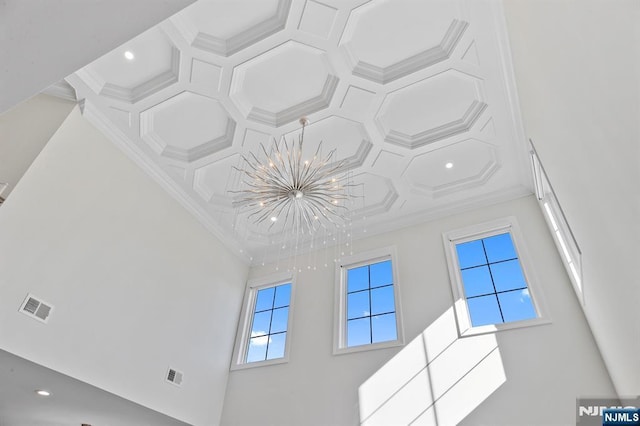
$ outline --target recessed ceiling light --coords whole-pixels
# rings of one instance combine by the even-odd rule
[[[451,169],[453,167],[453,163],[449,162],[445,164],[445,166],[447,169]]]
[[[37,390],[35,391],[38,395],[43,396],[50,396],[51,394],[51,393],[45,390]]]
[[[135,56],[131,51],[125,51],[124,54],[124,56],[126,59],[131,61],[132,60],[136,57]]]
[[[273,222],[275,222],[279,219],[277,217],[273,216],[269,219]]]

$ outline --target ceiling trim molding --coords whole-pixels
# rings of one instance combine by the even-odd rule
[[[468,132],[488,106],[486,103],[474,99],[461,118],[451,122],[419,133],[415,135],[408,135],[398,131],[391,129],[385,134],[385,142],[405,147],[411,149],[418,148],[431,143],[463,133]],[[379,127],[383,128],[383,126],[378,119]]]
[[[326,40],[293,28],[302,16],[305,0],[279,0],[279,5],[290,5],[285,29],[243,49],[235,55],[223,56],[194,47],[195,33],[185,34],[185,28],[214,33],[204,22],[199,29],[197,15],[179,16],[164,23],[159,29],[168,34],[173,50],[179,50],[179,81],[133,105],[104,95],[103,75],[89,75],[90,65],[68,78],[80,95],[91,101],[85,116],[101,116],[102,131],[239,257],[259,257],[265,237],[249,229],[239,231],[219,181],[229,177],[227,156],[245,153],[263,137],[270,140],[300,130],[294,121],[305,114],[315,124],[334,117],[358,123],[363,137],[349,129],[349,139],[332,136],[347,158],[345,169],[354,174],[372,173],[391,182],[389,192],[382,181],[372,180],[371,204],[355,214],[367,214],[367,229],[403,226],[405,215],[409,223],[437,218],[439,210],[450,212],[460,204],[464,210],[487,204],[487,197],[509,186],[520,196],[528,192],[526,150],[518,142],[524,135],[516,97],[513,71],[500,55],[504,55],[506,28],[494,28],[502,18],[500,6],[464,2],[465,11],[444,17],[428,43],[411,41],[400,61],[392,45],[378,56],[386,71],[401,72],[396,66],[418,67],[405,76],[383,85],[354,75],[345,55],[345,43],[340,42],[355,5],[336,5],[339,24],[331,23],[333,35]],[[493,158],[463,150],[451,152],[452,158],[438,157],[442,168],[450,161],[468,168],[467,172],[444,175],[422,168],[414,169],[418,188],[403,177],[412,159],[470,138],[484,141],[495,148]],[[202,112],[197,123],[179,114],[204,110],[196,103],[176,104],[173,114],[165,114],[154,133],[152,108],[186,91],[216,100],[228,115],[227,123]],[[417,66],[427,56],[447,47],[449,56],[429,67]],[[318,18],[316,31],[325,31],[330,19]],[[372,155],[384,151],[395,154],[378,162]],[[365,39],[364,47],[375,50],[378,45]],[[398,30],[406,24],[399,20],[391,23]],[[482,53],[476,62],[464,56]],[[164,71],[168,66],[168,52],[164,50]],[[306,61],[308,68],[298,66]]]
[[[347,61],[352,69],[352,74],[372,81],[381,84],[386,84],[415,72],[429,67],[450,58],[451,54],[457,45],[469,24],[464,21],[454,19],[448,29],[440,43],[433,47],[386,67],[380,67],[359,60],[350,45],[350,43],[344,43],[343,48]]]
[[[189,196],[160,166],[152,161],[109,120],[92,102],[84,100],[81,110],[83,116],[101,132],[129,158],[140,167],[172,197],[188,211],[210,232],[232,251],[246,266],[250,263],[244,251],[235,240],[222,231],[212,219],[209,213],[194,201],[193,197]]]
[[[507,31],[507,24],[502,1],[488,3],[494,23],[493,27],[495,35],[502,80],[504,84],[504,90],[509,108],[510,119],[513,124],[510,128],[514,133],[512,136],[514,143],[519,145],[516,155],[520,157],[520,167],[518,168],[521,181],[528,181],[530,192],[534,191],[533,175],[531,167],[529,165],[529,144],[524,125],[516,83],[515,71],[513,65],[513,59],[512,52]]]
[[[449,216],[456,215],[483,208],[500,203],[514,200],[532,195],[532,192],[527,188],[521,186],[519,187],[496,191],[490,194],[477,197],[470,198],[434,209],[420,211],[397,218],[392,221],[380,221],[371,225],[366,226],[367,233],[359,232],[364,225],[354,226],[353,235],[359,236],[354,240],[365,238],[370,235],[376,235],[384,233],[398,231],[404,228],[429,222]]]
[[[76,90],[64,80],[62,80],[53,84],[44,90],[42,93],[62,99],[74,102],[77,102]]]

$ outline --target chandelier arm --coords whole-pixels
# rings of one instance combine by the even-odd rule
[[[277,215],[281,216],[284,209],[286,206],[286,211],[284,216],[284,220],[282,224],[282,229],[285,229],[287,224],[289,221],[289,217],[292,207],[292,203],[286,203],[281,206],[280,210]],[[275,225],[274,221],[271,226],[268,228],[270,229]],[[294,217],[295,219],[295,215],[294,213]]]
[[[337,216],[337,212],[334,210],[339,208],[346,209],[346,207],[340,205],[332,204],[326,204],[322,202],[315,200],[309,200],[309,203],[313,203],[318,209],[323,216],[327,217],[329,215],[328,214]]]
[[[326,169],[322,172],[326,175],[333,175],[343,173],[345,172],[342,170],[347,164],[347,160],[342,160],[336,163],[331,163],[331,165],[328,165]]]
[[[270,174],[271,178],[277,181],[278,181],[279,186],[280,185],[286,184],[287,178],[287,177],[283,172],[280,167],[276,164],[273,165],[275,166],[270,167],[270,171],[269,176]]]
[[[298,148],[296,153],[295,151],[296,159],[297,161],[293,164],[296,168],[294,176],[295,184],[295,188],[299,188],[302,180],[301,178],[304,172],[305,166],[302,161],[302,144],[300,140]]]
[[[257,165],[262,165],[262,163],[256,156],[253,152],[250,152],[249,154],[253,159]],[[259,174],[260,173],[260,169],[256,167],[250,162],[243,157],[244,158],[246,162],[247,161],[250,166],[255,172]],[[264,151],[264,147],[261,143],[260,145]]]
[[[241,155],[241,157],[244,162],[250,168],[256,171],[257,172],[254,165],[243,155]],[[239,172],[246,175],[250,174],[252,172],[245,170],[237,168],[239,167],[233,166],[233,168],[237,170]]]
[[[258,214],[257,222],[262,222],[269,217],[277,217],[275,211],[279,206],[284,206],[286,202],[286,198],[283,198],[276,201],[276,206],[269,206],[263,210],[258,210],[248,216],[250,218]]]
[[[291,177],[291,183],[294,187],[295,185],[295,171],[292,159],[292,151],[295,156],[295,151],[294,153],[292,149],[290,150],[287,143],[285,138],[285,144],[287,147],[287,164],[284,166],[288,173],[288,176]],[[289,169],[286,169],[287,165]]]
[[[251,213],[247,216],[250,219],[256,216],[258,216],[255,223],[259,223],[264,221],[269,215],[271,211],[271,209],[265,209],[263,210],[257,210]]]
[[[306,186],[308,182],[312,182],[315,178],[315,176],[319,173],[320,169],[321,168],[317,168],[313,169],[309,166],[307,166],[304,175],[302,175],[300,179],[301,183],[300,186]]]
[[[273,143],[278,161],[273,160],[269,154],[268,155],[265,148],[261,143],[262,150],[266,158],[269,163],[268,167],[264,166],[266,170],[265,175],[277,180],[278,175],[281,181],[286,181],[286,177],[279,166],[285,164],[282,158],[282,154],[279,145],[274,138]]]
[[[321,140],[314,155],[310,161],[306,161],[304,166],[303,171],[300,175],[300,186],[304,186],[317,172],[322,167],[314,167],[320,150],[322,146],[322,142]],[[320,163],[324,164],[327,160],[324,160]]]
[[[270,159],[270,155],[268,154],[264,145],[265,144],[260,143],[259,145],[261,149],[264,154],[266,159]],[[275,146],[277,147],[277,145],[275,142],[275,138],[273,141]],[[261,161],[260,163],[262,163]],[[255,159],[255,156],[254,157]]]
[[[301,213],[302,218],[303,218],[308,230],[309,230],[309,234],[312,234],[313,228],[312,222],[311,218],[307,209],[302,208],[300,213]]]
[[[329,178],[337,173],[342,167],[346,162],[344,160],[328,169],[322,170],[322,168],[317,168],[309,178],[309,180],[315,180]],[[346,175],[344,176],[340,176],[337,178],[333,178],[339,181],[345,179]],[[319,177],[315,177],[319,174]]]
[[[321,193],[324,195],[337,194],[343,191],[343,186],[336,186],[334,182],[333,184],[321,183],[323,184],[318,184],[308,185],[309,193]]]
[[[316,173],[322,170],[326,165],[330,163],[331,159],[331,152],[330,154],[323,158],[321,158],[321,162],[320,160],[321,165],[320,167],[316,167],[314,171]],[[312,163],[316,163],[315,162],[318,158],[319,153],[322,143],[321,141],[317,151],[312,160]]]
[[[314,200],[310,200],[310,205],[314,206],[318,213],[328,221],[334,224],[333,220],[324,212],[328,212],[332,213],[332,211],[322,204]]]

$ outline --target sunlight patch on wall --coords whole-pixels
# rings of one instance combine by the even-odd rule
[[[505,374],[496,338],[493,334],[489,334],[458,338],[453,306],[444,313],[401,351],[361,385],[359,391],[360,420],[363,425],[405,424],[436,425],[457,424],[469,414],[506,381]]]

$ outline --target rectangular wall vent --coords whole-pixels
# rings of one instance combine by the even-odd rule
[[[35,296],[28,294],[20,308],[20,312],[42,322],[47,323],[50,315],[53,309],[53,305],[50,304]]]
[[[166,377],[166,381],[175,385],[180,386],[181,386],[183,378],[183,373],[179,371],[172,368],[169,368]]]

